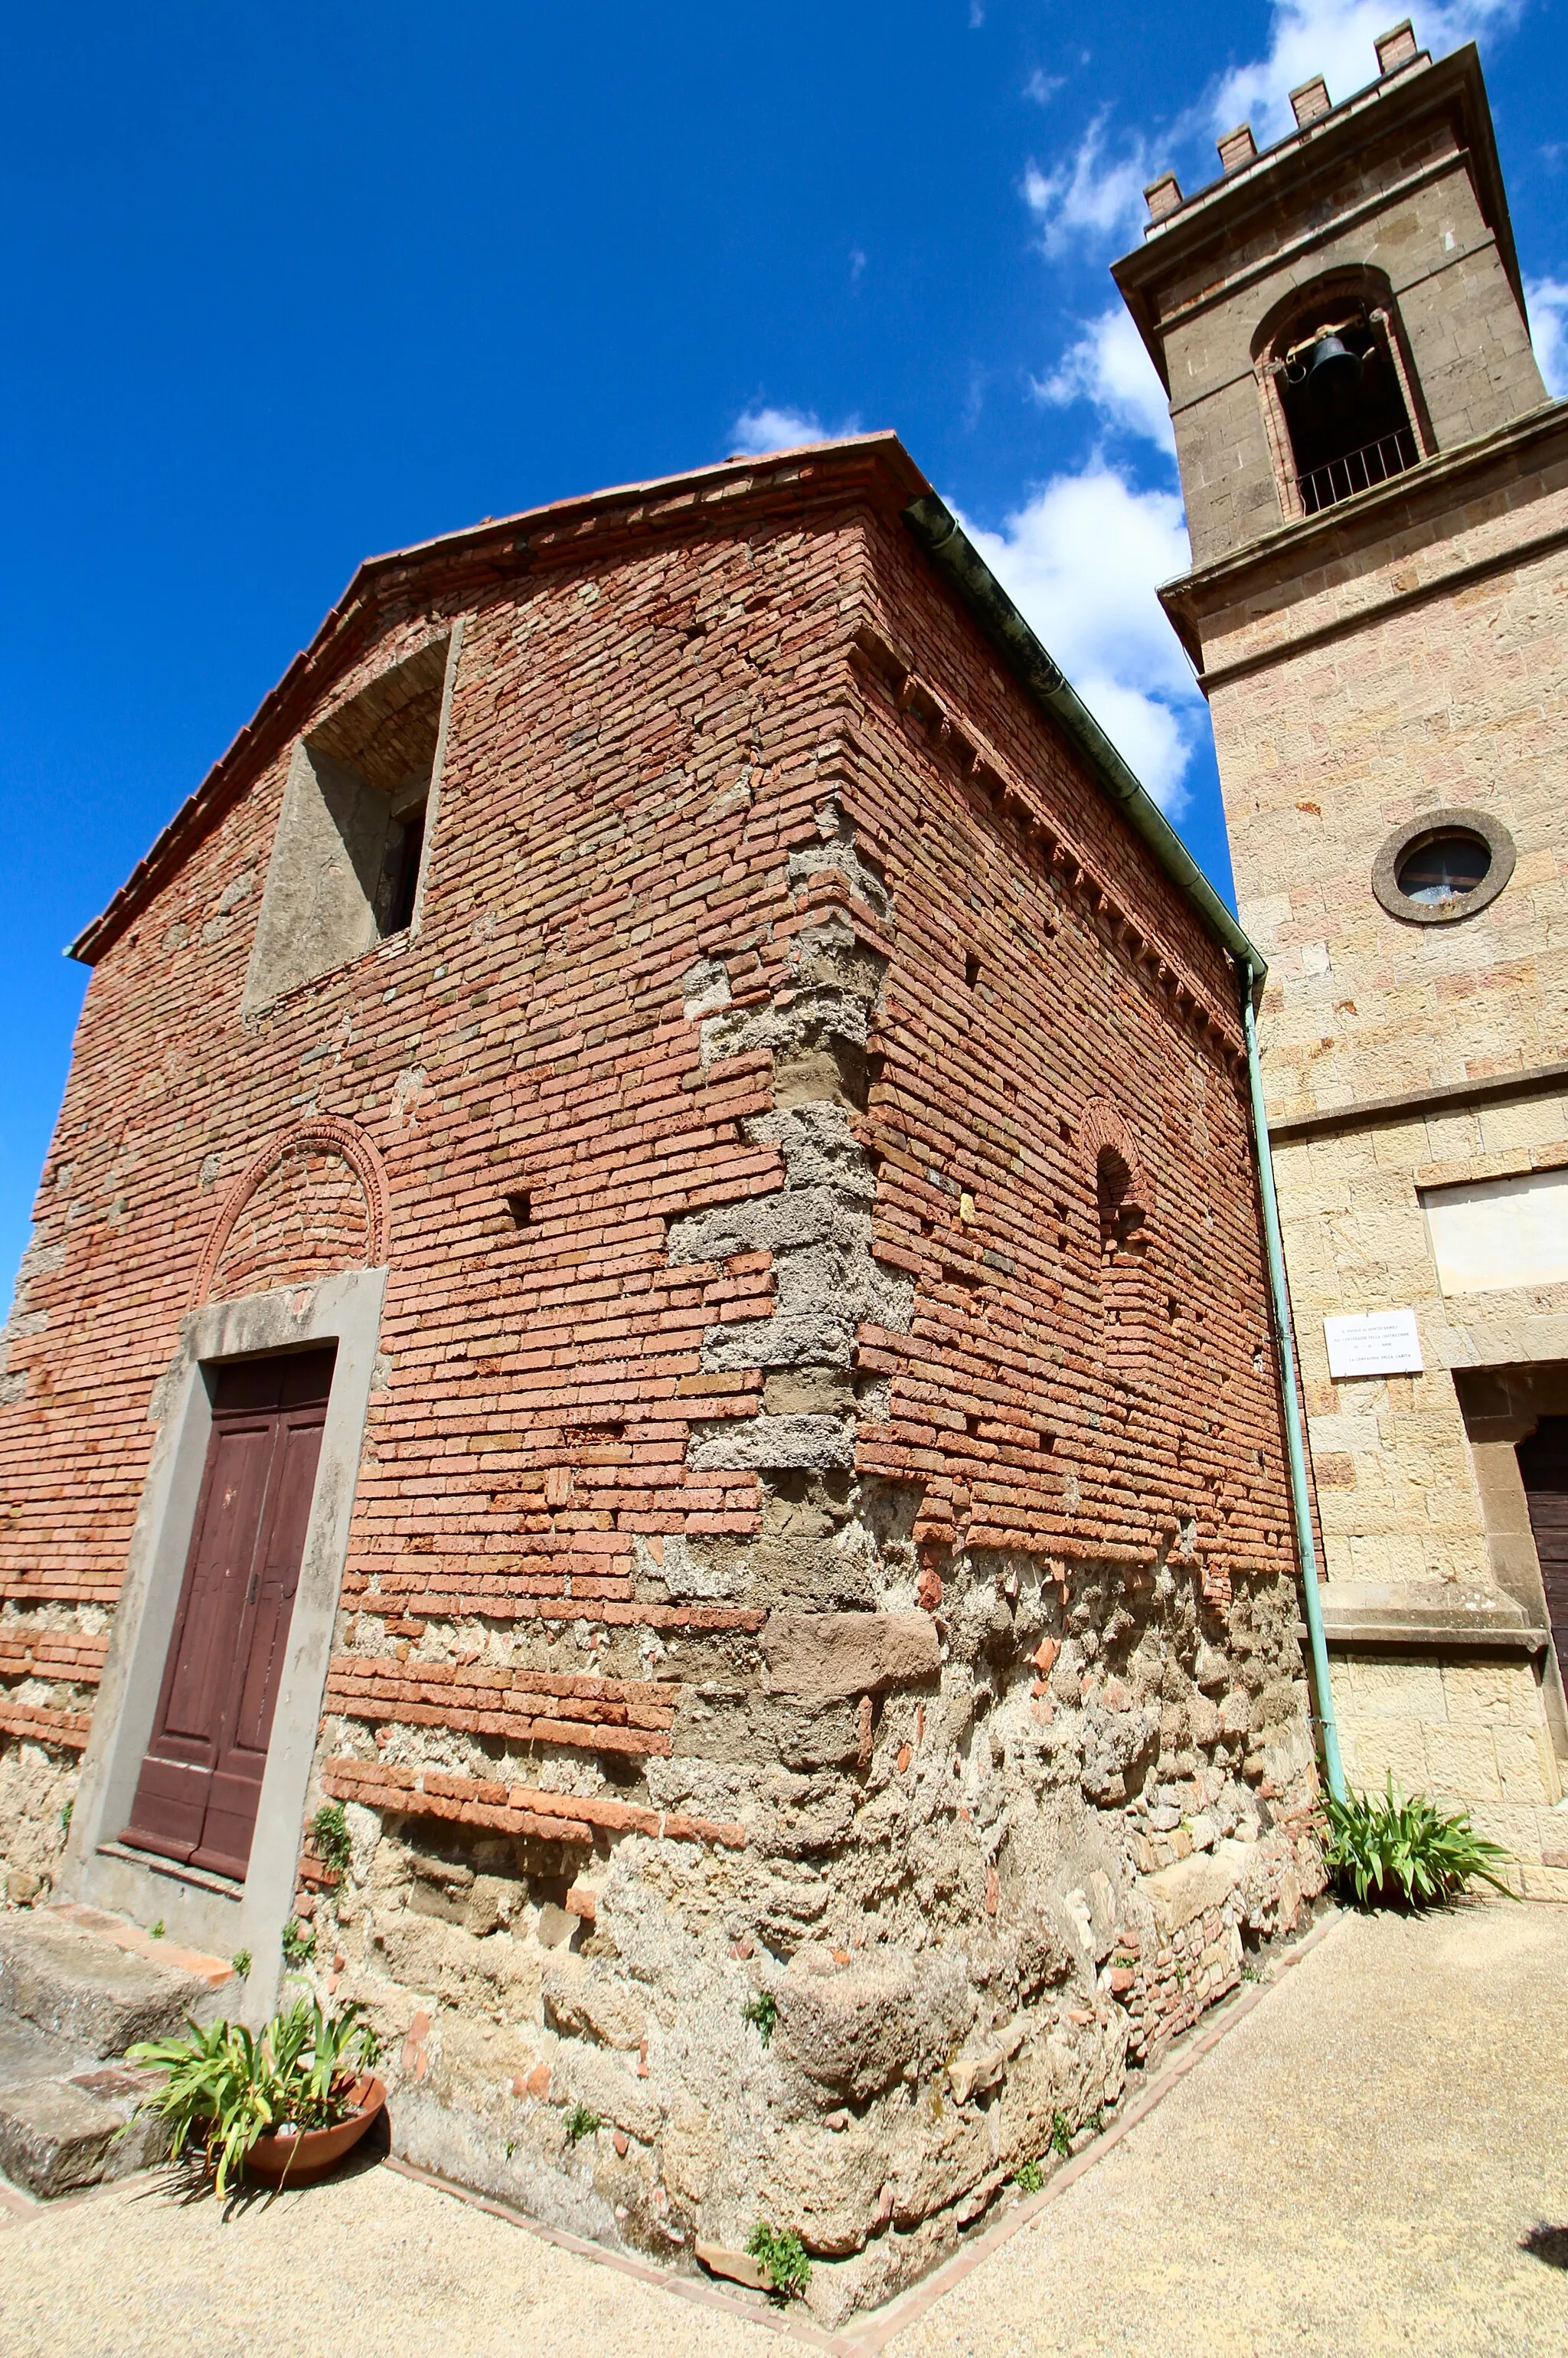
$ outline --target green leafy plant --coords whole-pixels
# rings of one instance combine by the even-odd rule
[[[60,1808],[59,1820],[62,1840],[69,1838],[74,1805],[73,1798],[66,1801]]]
[[[1044,2183],[1044,2175],[1040,2161],[1034,2158],[1029,2158],[1024,2161],[1014,2175],[1014,2183],[1023,2194],[1030,2195],[1041,2190]]]
[[[1071,2125],[1065,2114],[1059,2109],[1054,2112],[1050,2143],[1051,2150],[1060,2157],[1065,2158],[1071,2155],[1073,2132]]]
[[[346,1873],[351,1862],[352,1845],[342,1802],[331,1801],[320,1805],[310,1823],[310,1832],[320,1857],[331,1868],[339,1874]]]
[[[1105,2125],[1104,2105],[1097,2107],[1091,2115],[1087,2125],[1094,2135],[1098,2136],[1103,2133]]]
[[[769,2043],[776,2023],[778,2009],[776,1996],[770,1991],[763,1990],[749,1999],[742,2010],[744,2020],[756,2028],[764,2046]]]
[[[749,2255],[758,2261],[775,2295],[784,2299],[800,2298],[810,2280],[811,2266],[799,2235],[794,2229],[777,2233],[766,2221],[759,2220],[752,2230],[746,2247]]]
[[[166,1935],[165,1920],[160,1916],[148,1927],[148,1938],[155,1940],[162,1940]]]
[[[163,2070],[168,2080],[137,2108],[160,2115],[173,2125],[172,2153],[176,2159],[194,2138],[200,2143],[219,2196],[222,2197],[257,2137],[291,2126],[299,2131],[332,2126],[351,2115],[353,2089],[379,2055],[379,2042],[357,2000],[329,2015],[318,2000],[302,1996],[254,2035],[244,2025],[221,2020],[204,2028],[190,2021],[188,2036],[137,2043],[127,2051],[127,2061],[139,2068]]]
[[[566,2116],[565,2128],[570,2143],[575,2147],[582,2138],[593,2135],[601,2125],[600,2117],[583,2103],[579,2100]]]
[[[1507,1850],[1474,1833],[1467,1812],[1444,1813],[1426,1796],[1400,1797],[1390,1772],[1383,1795],[1351,1795],[1342,1801],[1330,1795],[1325,1804],[1327,1822],[1326,1861],[1343,1888],[1353,1892],[1357,1905],[1402,1905],[1418,1909],[1455,1897],[1473,1879],[1514,1897],[1499,1872],[1511,1859]]]
[[[248,1977],[254,1961],[251,1951],[247,1948],[243,1947],[235,1952],[231,1961],[232,1966],[236,1975],[243,1979]]]
[[[316,1950],[316,1934],[312,1929],[292,1917],[284,1925],[281,1936],[282,1952],[287,1964],[297,1967],[305,1964],[314,1956]]]

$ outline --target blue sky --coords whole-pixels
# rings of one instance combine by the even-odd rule
[[[1171,164],[1189,189],[1215,176],[1214,135],[1249,114],[1261,145],[1286,126],[1285,92],[1322,70],[1336,100],[1373,77],[1372,37],[1398,18],[1400,0],[1091,8],[1048,0],[844,0],[769,7],[497,5],[155,4],[25,11],[11,25],[1,154],[8,362],[0,382],[5,531],[0,668],[5,1077],[0,1104],[0,1285],[15,1267],[61,1089],[86,974],[60,957],[312,633],[362,556],[555,497],[690,466],[799,433],[889,426],[970,524],[1050,644],[1218,882],[1229,883],[1205,713],[1151,592],[1186,556],[1155,379],[1119,316],[1105,265],[1138,237],[1142,183]],[[1568,165],[1562,10],[1548,0],[1448,0],[1414,16],[1434,53],[1479,37],[1542,356],[1564,390]]]

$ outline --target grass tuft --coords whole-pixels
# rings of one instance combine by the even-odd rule
[[[327,1866],[341,1875],[347,1872],[351,1862],[352,1845],[342,1802],[330,1801],[319,1807],[311,1821],[309,1830],[319,1855]]]
[[[776,2023],[778,2009],[776,1997],[771,1991],[763,1990],[749,1999],[742,2010],[743,2019],[756,2028],[764,2046],[769,2043]]]
[[[1484,1881],[1500,1892],[1516,1897],[1498,1871],[1510,1863],[1510,1853],[1475,1833],[1466,1812],[1444,1813],[1426,1796],[1400,1797],[1390,1772],[1384,1795],[1352,1795],[1341,1801],[1329,1795],[1325,1803],[1328,1832],[1325,1858],[1338,1883],[1362,1907],[1396,1905],[1420,1909],[1457,1897],[1472,1880]]]
[[[747,2253],[758,2261],[775,2295],[784,2299],[801,2298],[810,2279],[811,2266],[799,2234],[794,2229],[777,2233],[766,2221],[758,2220],[747,2243]]]

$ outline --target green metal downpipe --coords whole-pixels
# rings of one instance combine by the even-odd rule
[[[1255,969],[1249,964],[1242,968],[1242,1009],[1251,1106],[1257,1149],[1268,1271],[1279,1356],[1292,1506],[1303,1576],[1303,1597],[1322,1738],[1324,1764],[1330,1793],[1340,1801],[1346,1796],[1331,1685],[1308,1492],[1286,1276],[1254,1013]]]

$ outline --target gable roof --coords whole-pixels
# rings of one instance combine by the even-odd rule
[[[546,504],[364,560],[317,633],[107,904],[69,946],[67,955],[92,966],[194,847],[306,724],[333,681],[395,610],[416,597],[432,600],[495,584],[570,554],[596,557],[730,516],[791,514],[856,490],[898,515],[957,593],[1000,657],[1072,743],[1093,780],[1130,822],[1213,936],[1260,979],[1265,962],[946,508],[890,430],[749,458]]]

